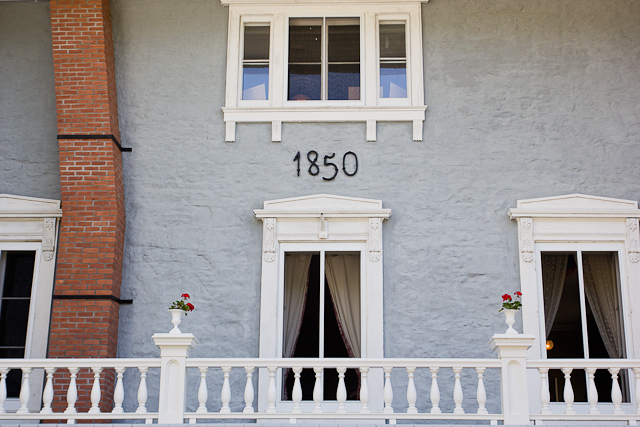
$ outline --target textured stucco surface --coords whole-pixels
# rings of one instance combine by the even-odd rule
[[[387,357],[494,357],[487,343],[492,334],[506,328],[498,311],[500,294],[519,289],[517,229],[506,213],[519,199],[579,193],[637,200],[640,127],[640,2],[633,0],[572,1],[568,0],[433,0],[423,6],[424,80],[428,109],[423,142],[412,142],[411,124],[378,124],[378,141],[366,142],[364,124],[283,124],[282,143],[271,143],[269,124],[237,125],[237,142],[225,143],[221,107],[224,101],[227,21],[227,9],[213,0],[112,0],[121,132],[132,153],[124,153],[127,229],[122,295],[135,303],[121,308],[119,356],[144,357],[159,355],[149,336],[170,327],[166,306],[182,292],[190,292],[197,310],[183,322],[183,330],[193,332],[201,342],[193,357],[257,357],[262,228],[251,212],[265,200],[321,193],[380,199],[394,214],[383,226],[385,353]],[[358,175],[327,182],[303,172],[296,178],[294,156],[314,149],[323,154],[356,151],[360,164]],[[442,407],[450,411],[452,382],[446,371],[441,374]],[[236,410],[242,401],[243,373],[233,372],[232,387]],[[403,408],[405,373],[393,372],[397,383],[394,402]],[[463,372],[466,397],[474,396],[475,373]],[[495,376],[487,374],[492,409],[496,410]],[[417,373],[416,382],[423,392],[429,382],[424,372]],[[216,410],[219,388],[211,388],[210,409]],[[220,384],[220,371],[209,373],[210,384]],[[427,408],[427,396],[419,393],[419,410]],[[466,410],[475,410],[473,399],[465,399]],[[135,381],[130,382],[126,393],[135,396]],[[193,406],[195,385],[189,395]]]
[[[51,33],[48,2],[0,2],[0,179],[0,193],[56,199],[60,199],[59,160],[56,136],[56,116]]]

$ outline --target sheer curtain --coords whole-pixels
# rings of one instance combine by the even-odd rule
[[[565,280],[569,254],[544,253],[541,255],[542,263],[542,273],[543,287],[544,309],[546,337],[548,337],[557,313],[560,303]]]
[[[350,357],[361,358],[360,301],[360,254],[327,254],[325,264],[327,281],[337,318],[338,325],[345,345]]]
[[[283,356],[288,358],[293,356],[298,339],[302,322],[308,287],[309,269],[311,258],[311,254],[288,254],[285,260],[284,289],[284,343]]]
[[[624,344],[619,302],[616,269],[616,264],[611,253],[583,253],[583,269],[585,292],[599,331],[608,353],[611,358],[622,358],[624,354]]]

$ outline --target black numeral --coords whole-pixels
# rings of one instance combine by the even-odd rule
[[[312,150],[308,152],[307,157],[307,158],[311,164],[309,167],[308,172],[313,176],[315,176],[319,174],[319,168],[316,162],[317,162],[318,158],[318,154],[316,151]],[[315,155],[314,156],[312,160],[311,155]],[[315,168],[315,171],[312,171],[313,168]]]
[[[331,162],[326,161],[329,159],[333,159],[335,157],[335,153],[330,154],[332,155],[325,155],[324,158],[324,166],[331,166],[334,168],[334,172],[332,176],[330,177],[323,177],[323,180],[331,181],[332,180],[337,176],[338,172],[338,168],[336,164]]]
[[[299,150],[293,160],[295,163],[297,160],[297,175],[299,178],[300,174],[300,153]]]
[[[343,155],[343,172],[348,176],[353,176],[357,173],[358,169],[358,160],[357,155],[353,152],[349,151]],[[346,160],[348,155],[352,155],[355,161],[355,167],[352,173],[347,172],[346,165]]]

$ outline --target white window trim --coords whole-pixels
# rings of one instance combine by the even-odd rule
[[[538,341],[528,351],[528,357],[535,359],[544,358],[546,353],[543,349],[543,339],[540,316],[544,313],[541,296],[540,262],[539,255],[540,249],[549,250],[550,244],[557,248],[567,247],[584,249],[589,248],[617,248],[621,250],[619,259],[621,292],[626,319],[625,332],[627,339],[627,358],[633,358],[640,353],[640,313],[635,314],[630,312],[629,307],[640,306],[640,264],[638,220],[640,213],[637,202],[633,201],[577,194],[525,200],[518,200],[516,208],[509,210],[510,218],[517,220],[518,226],[520,275],[523,307],[522,312],[523,332],[535,336]]]
[[[428,0],[399,1],[395,0],[375,0],[366,2],[359,0],[340,1],[316,0],[258,0],[254,1],[238,0],[221,0],[222,5],[229,5],[229,15],[225,107],[222,108],[226,125],[225,142],[235,142],[235,123],[251,123],[264,122],[272,124],[272,142],[281,142],[281,122],[366,122],[366,141],[376,141],[376,122],[413,122],[413,140],[422,142],[423,124],[427,107],[424,103],[422,47],[421,3]],[[297,17],[360,17],[361,26],[361,101],[286,101],[288,57],[288,19]],[[379,94],[379,20],[405,21],[407,42],[407,99],[380,99]],[[269,92],[267,101],[246,101],[241,99],[243,46],[242,45],[244,24],[261,22],[270,23]]]
[[[25,352],[25,358],[45,358],[49,335],[51,306],[55,268],[59,222],[62,215],[60,201],[0,194],[0,251],[30,250],[36,252]],[[31,396],[29,410],[38,411],[44,376],[43,370],[35,370],[30,377]],[[17,410],[19,403],[18,399],[8,399],[4,407],[10,411]]]
[[[640,254],[638,243],[640,239],[638,223],[640,212],[636,201],[577,194],[519,201],[516,207],[509,210],[509,216],[518,222],[519,259],[522,300],[522,326],[524,334],[533,335],[537,340],[527,352],[527,358],[534,359],[546,358],[544,330],[544,308],[543,304],[540,251],[574,249],[590,250],[595,249],[617,251],[619,255],[620,283],[627,354],[627,358],[634,358],[640,355],[640,313],[633,313],[629,308],[640,306]],[[529,370],[527,377],[530,390],[540,390],[540,375],[534,370]],[[536,393],[530,393],[529,405],[533,414],[540,410],[541,405]],[[611,403],[598,403],[599,409],[610,410]],[[561,410],[562,403],[551,405],[554,412]],[[580,402],[576,406],[579,411],[588,410]],[[622,404],[626,412],[630,411],[632,405]]]
[[[269,201],[265,201],[263,209],[254,210],[255,217],[263,221],[263,232],[259,358],[282,358],[283,315],[282,304],[284,289],[283,278],[284,252],[297,249],[342,251],[361,250],[361,281],[362,357],[373,358],[384,358],[383,324],[383,273],[382,250],[382,222],[390,217],[391,210],[382,208],[382,201],[321,194],[317,195]],[[372,369],[369,376],[371,394],[369,404],[372,411],[382,411],[383,401],[382,394],[374,391],[383,389],[383,374],[381,369]],[[265,368],[259,371],[258,406],[260,412],[268,408],[267,393],[270,378]],[[377,313],[370,316],[366,313]]]

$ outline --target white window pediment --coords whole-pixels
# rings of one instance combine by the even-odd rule
[[[227,142],[235,142],[235,123],[267,122],[272,124],[272,141],[281,142],[281,122],[365,122],[367,141],[375,141],[377,121],[413,122],[413,140],[421,141],[425,111],[423,81],[421,3],[427,0],[402,1],[392,0],[361,1],[289,0],[221,0],[222,5],[229,6],[229,23],[225,105],[223,109]],[[355,37],[351,42],[330,42],[331,37]],[[308,25],[309,34],[294,29]],[[351,32],[337,30],[341,26],[351,26]],[[310,92],[298,92],[300,85],[305,86]]]
[[[382,250],[382,221],[390,217],[392,210],[383,208],[381,200],[374,200],[322,194],[293,198],[265,201],[263,208],[254,210],[255,217],[263,222],[263,235],[260,324],[260,358],[283,358],[283,314],[285,255],[293,253],[319,253],[322,259],[325,253],[359,253],[360,269],[361,357],[380,358],[384,356],[383,345],[383,273]],[[269,373],[260,371],[259,406],[262,411],[267,409],[266,393],[269,383]],[[382,390],[382,372],[372,371],[369,377],[370,384],[378,384]],[[382,396],[372,395],[369,405],[373,410],[382,408]]]

